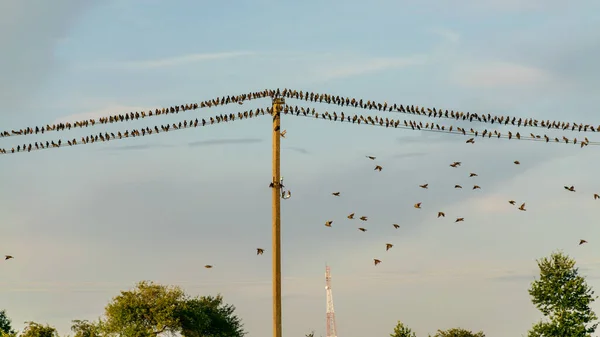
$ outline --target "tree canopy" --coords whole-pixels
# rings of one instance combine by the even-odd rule
[[[533,325],[528,334],[529,337],[556,337],[560,336],[579,337],[587,337],[596,331],[598,323],[592,323],[598,318],[590,306],[595,300],[594,291],[587,283],[584,277],[580,275],[575,260],[560,252],[553,252],[550,257],[546,257],[537,261],[540,272],[540,277],[532,282],[529,292],[533,303],[542,313],[546,317],[546,321],[541,321]]]
[[[101,328],[102,330],[101,322],[95,323],[90,322],[87,320],[73,320],[72,323],[71,330],[74,334],[73,337],[102,337]]]
[[[472,332],[472,331],[461,328],[451,328],[453,329],[443,330],[438,330],[436,334],[432,337],[485,337],[484,331],[480,331],[476,333]]]
[[[15,333],[15,332],[12,328],[11,321],[6,314],[6,310],[0,310],[0,333],[11,334]]]
[[[39,323],[33,322],[26,322],[27,325],[24,330],[18,337],[59,337],[57,330],[53,327],[47,324],[43,325]]]
[[[398,321],[397,324],[394,329],[393,333],[390,334],[390,337],[416,337],[416,333],[414,332],[408,327],[403,323],[400,321]]]
[[[137,283],[135,290],[123,291],[108,304],[105,310],[105,320],[99,325],[102,331],[111,334],[117,334],[124,337],[143,337],[158,336],[164,332],[175,333],[179,332],[186,337],[241,337],[245,335],[241,319],[235,313],[235,307],[224,303],[222,296],[194,297],[187,296],[179,287],[159,285],[151,282],[144,281]],[[81,331],[89,331],[89,326],[84,324],[80,324]],[[81,337],[92,337],[95,335],[86,335],[82,334]]]

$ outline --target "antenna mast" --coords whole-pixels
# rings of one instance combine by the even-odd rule
[[[326,337],[337,337],[337,329],[335,320],[335,316],[333,300],[332,294],[331,283],[331,278],[330,267],[326,265],[326,291],[327,299],[326,322]]]

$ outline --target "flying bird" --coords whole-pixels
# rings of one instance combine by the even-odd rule
[[[205,268],[210,269],[214,267],[211,265],[205,265]]]
[[[387,251],[393,247],[393,244],[389,243],[386,243],[386,251]]]
[[[325,226],[330,227],[331,227],[331,226],[333,222],[334,221],[327,221],[325,224]]]
[[[471,138],[467,140],[466,143],[470,143],[473,144],[475,143],[475,139],[473,138]]]
[[[354,217],[355,213],[352,213],[348,215],[347,218],[350,219],[354,219]]]
[[[600,197],[600,195],[598,194],[594,194],[594,200],[599,199]]]
[[[288,131],[284,130],[280,132],[280,136],[283,138],[285,138],[285,136],[287,132]]]
[[[575,192],[575,190],[574,186],[569,186],[571,187],[565,186],[564,187],[565,189],[572,192]]]
[[[520,165],[520,163],[517,159],[515,162],[514,160],[514,164],[519,165]]]
[[[257,255],[262,255],[264,253],[264,249],[260,248],[257,248]]]
[[[587,243],[587,241],[583,239],[581,239],[579,243],[579,245],[581,245]]]
[[[394,228],[397,229],[400,227],[398,224],[393,224]]]
[[[5,260],[14,259],[14,257],[10,255],[5,255]]]
[[[443,212],[438,212],[438,217],[437,215],[438,219],[440,217],[445,217],[445,213]]]
[[[521,204],[521,205],[518,209],[522,211],[526,211],[525,207],[525,203]]]
[[[377,259],[374,259],[374,265],[376,266],[381,263],[381,260]]]
[[[424,189],[428,189],[428,183],[427,183],[423,185],[420,185],[418,186]]]
[[[332,195],[335,196],[340,196],[340,192],[333,192]]]
[[[368,217],[366,216],[362,216],[361,215],[360,220],[365,221],[369,220],[368,219]]]
[[[474,177],[479,176],[475,173],[470,173],[469,177]]]
[[[359,231],[365,232],[368,230],[366,229],[361,227],[357,229],[361,230]]]
[[[477,185],[474,185],[473,188],[473,190],[477,189],[481,189],[481,187]]]
[[[365,156],[368,158],[372,160],[375,160],[377,158],[374,156]]]
[[[452,162],[454,163],[450,164],[450,166],[455,168],[461,165],[461,162]]]
[[[417,202],[414,206],[414,208],[421,209],[421,204],[422,204],[420,201],[418,204]]]
[[[515,205],[517,203],[513,200],[509,200],[508,202],[512,205]]]
[[[381,172],[382,170],[382,166],[378,165],[373,169]]]
[[[457,222],[464,222],[464,218],[458,218],[454,221]]]
[[[455,185],[455,188],[458,189],[462,189],[462,186],[460,185]]]

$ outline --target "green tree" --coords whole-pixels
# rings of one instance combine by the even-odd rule
[[[244,337],[245,333],[241,319],[235,313],[235,308],[233,305],[225,304],[221,295],[215,297],[211,296],[190,298],[186,298],[180,306],[177,313],[177,317],[181,325],[181,333],[186,337]]]
[[[58,337],[58,331],[53,327],[48,325],[44,325],[34,322],[25,322],[27,325],[24,330],[20,335],[20,337]]]
[[[472,332],[472,331],[461,328],[454,328],[443,331],[441,330],[438,330],[434,337],[485,337],[484,331],[480,331],[476,333]]]
[[[96,333],[101,332],[106,336],[118,335],[120,337],[154,337],[164,333],[174,334],[179,332],[186,337],[241,337],[245,335],[241,319],[235,313],[235,307],[224,303],[222,296],[194,297],[189,297],[178,287],[172,287],[156,284],[148,281],[138,282],[134,290],[128,291],[122,291],[120,295],[112,299],[105,309],[105,320],[98,323]],[[77,327],[82,332],[88,332],[91,325],[79,323]],[[82,334],[75,337],[81,337],[96,336]]]
[[[390,337],[416,337],[416,333],[411,330],[413,329],[411,329],[400,321],[398,321],[396,325],[392,334],[390,334]]]
[[[180,325],[176,313],[178,308],[184,300],[185,293],[178,287],[170,287],[153,283],[148,281],[142,281],[137,284],[134,290],[128,291],[121,291],[120,295],[112,299],[112,302],[107,305],[105,309],[106,320],[102,330],[109,334],[118,334],[124,337],[137,337],[156,336],[164,332],[177,333],[180,329]]]
[[[14,334],[15,332],[12,328],[11,321],[6,314],[6,310],[0,310],[0,334],[3,333],[10,334]]]
[[[74,337],[102,337],[101,331],[102,325],[101,327],[101,322],[95,323],[90,322],[87,320],[73,320],[72,323],[71,330],[74,334]]]
[[[536,323],[528,333],[528,337],[587,337],[596,331],[598,323],[592,323],[598,318],[589,306],[595,301],[594,292],[587,283],[584,277],[580,275],[574,259],[559,251],[553,252],[550,256],[537,261],[540,272],[540,277],[532,282],[529,293],[532,298],[532,302],[548,320]]]

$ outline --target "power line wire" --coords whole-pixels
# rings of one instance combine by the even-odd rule
[[[503,133],[496,130],[491,131],[487,130],[480,131],[458,127],[443,125],[431,122],[421,122],[405,120],[401,121],[399,120],[366,115],[347,115],[343,112],[327,112],[319,113],[313,108],[296,107],[286,106],[283,112],[285,114],[335,122],[343,122],[361,125],[376,126],[390,128],[408,129],[410,130],[468,136],[474,139],[467,142],[474,142],[477,137],[486,138],[492,138],[529,141],[574,144],[582,147],[590,145],[600,145],[600,142],[595,142],[589,141],[586,136],[583,140],[574,138],[570,139],[563,136],[559,139],[558,137],[552,137],[545,135],[522,135],[518,132],[514,133],[510,131]]]
[[[78,145],[91,144],[98,142],[106,142],[151,135],[159,133],[206,126],[225,122],[229,122],[261,116],[269,113],[270,109],[256,109],[232,114],[223,114],[208,118],[208,121],[204,119],[187,120],[165,125],[150,127],[107,133],[109,132],[102,132],[84,137],[78,142],[75,138],[64,142],[63,140],[38,142],[20,145],[9,150],[0,148],[0,155],[5,154],[27,153],[35,151],[53,148],[70,147]]]
[[[432,118],[440,118],[460,120],[471,122],[478,122],[491,124],[510,125],[518,127],[531,127],[553,129],[567,131],[590,132],[600,132],[600,124],[596,127],[590,124],[583,123],[542,120],[524,117],[502,116],[487,114],[442,110],[444,109],[428,108],[411,105],[380,103],[373,100],[368,100],[358,99],[336,95],[314,92],[306,92],[289,89],[284,89],[280,92],[279,88],[274,94],[287,98],[302,100],[318,103],[333,104],[340,106],[346,106],[364,109],[417,115]]]

